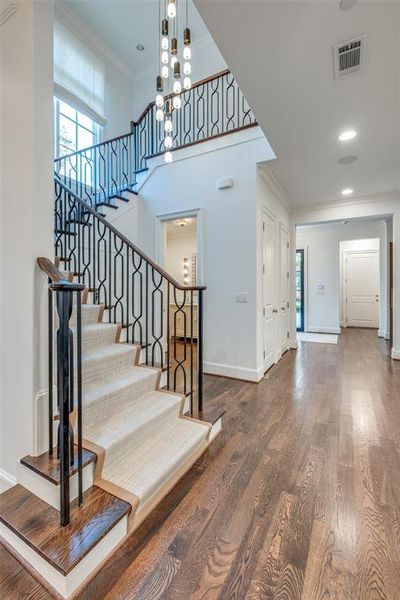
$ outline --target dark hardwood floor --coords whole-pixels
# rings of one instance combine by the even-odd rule
[[[223,433],[146,522],[128,540],[79,596],[79,600],[152,600],[160,598],[184,600],[400,600],[400,362],[390,361],[388,343],[377,339],[375,330],[344,330],[337,345],[302,343],[298,351],[289,351],[259,385],[213,377],[206,377],[206,393],[210,405],[223,403],[226,409]],[[1,550],[0,595],[2,599],[46,599],[51,597],[6,550]]]

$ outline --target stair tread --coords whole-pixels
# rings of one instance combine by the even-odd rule
[[[57,458],[57,452],[55,447],[51,456],[48,452],[46,452],[37,457],[29,455],[23,457],[20,461],[23,465],[40,475],[55,485],[60,485],[60,476],[59,461]],[[82,465],[84,467],[91,463],[96,461],[97,455],[92,452],[83,448],[82,455]],[[77,472],[78,466],[78,449],[76,445],[74,445],[74,464],[70,468],[70,476]]]
[[[205,442],[209,431],[209,427],[188,419],[176,418],[166,420],[161,430],[156,421],[154,424],[155,430],[153,434],[150,428],[145,441],[138,445],[133,437],[128,439],[119,452],[116,460],[112,460],[112,452],[106,455],[102,477],[134,494],[139,498],[139,507],[153,496],[159,489],[163,487],[189,456]]]
[[[162,427],[165,419],[170,414],[178,416],[182,397],[178,395],[168,394],[158,391],[152,391],[142,396],[123,409],[113,414],[106,420],[96,421],[91,427],[89,422],[84,424],[84,438],[93,442],[107,450],[111,446],[118,445],[120,441],[128,436],[136,435],[139,429],[151,426],[157,421],[159,426]],[[138,439],[136,436],[135,442],[136,444]],[[128,463],[125,468],[129,468]]]
[[[10,528],[13,532],[63,575],[67,575],[104,537],[131,509],[131,505],[97,487],[93,486],[84,493],[84,502],[80,508],[76,500],[72,502],[70,523],[63,528],[59,522],[60,516],[57,510],[19,484],[0,494],[0,521]]]

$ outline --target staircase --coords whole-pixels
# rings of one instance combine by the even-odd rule
[[[39,257],[38,264],[48,279],[48,450],[39,456],[25,456],[20,461],[17,485],[0,495],[0,529],[3,542],[49,590],[67,599],[76,593],[158,504],[203,453],[221,429],[222,410],[211,415],[204,407],[203,374],[203,286],[182,286],[108,222],[101,210],[106,206],[116,210],[126,191],[135,193],[138,173],[147,167],[147,160],[161,151],[162,132],[153,115],[155,107],[152,103],[127,135],[56,160],[55,189],[55,261]],[[194,85],[190,92],[183,92],[181,119],[176,125],[175,149],[257,124],[232,76],[227,71]]]

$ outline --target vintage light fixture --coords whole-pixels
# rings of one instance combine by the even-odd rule
[[[159,33],[160,37],[159,74],[156,79],[156,88],[157,94],[155,102],[156,106],[155,119],[160,123],[164,121],[163,127],[164,131],[164,150],[165,148],[164,160],[168,163],[172,162],[172,155],[171,150],[174,144],[173,125],[173,110],[181,110],[182,104],[181,94],[191,89],[191,59],[192,55],[191,46],[191,32],[189,26],[189,13],[188,0],[159,0]],[[181,39],[179,35],[179,19],[183,10],[183,4],[185,8],[185,24]],[[164,100],[163,94],[169,98]],[[183,73],[183,81],[180,81]],[[183,44],[178,40],[182,39]]]

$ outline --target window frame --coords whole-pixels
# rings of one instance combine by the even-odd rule
[[[78,152],[92,146],[96,145],[101,142],[103,131],[103,126],[90,117],[86,115],[75,107],[64,100],[55,95],[54,96],[54,109],[55,133],[54,138],[55,154],[56,158],[61,158],[64,156]],[[60,116],[74,124],[75,128],[75,143],[76,149],[68,151],[65,155],[60,153],[62,147],[66,149],[68,148],[60,143]],[[85,146],[81,148],[78,147],[78,138],[79,129],[83,130],[93,135],[93,143],[88,146]],[[79,122],[79,114],[89,119],[93,125],[93,130],[91,130],[87,127]],[[74,118],[61,111],[61,103],[63,103],[70,107],[74,112]]]

